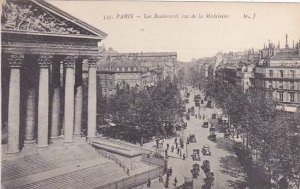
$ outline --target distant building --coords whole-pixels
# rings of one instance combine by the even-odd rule
[[[285,48],[280,48],[279,43],[276,48],[275,45],[270,43],[269,46],[260,51],[260,60],[256,68],[255,73],[255,85],[259,88],[268,89],[270,96],[279,101],[283,108],[287,111],[291,112],[295,112],[299,109],[300,105],[300,41],[296,43],[296,45],[293,44],[293,48],[289,48],[286,38],[286,43]]]
[[[102,96],[109,97],[115,95],[118,87],[120,88],[127,87],[131,88],[136,87],[140,89],[149,86],[153,86],[159,81],[165,79],[169,76],[171,80],[178,74],[177,56],[177,52],[164,52],[130,53],[119,53],[110,48],[111,49],[107,50],[103,46],[99,48],[101,59],[102,60],[98,63],[97,68],[98,83],[100,83],[101,90]],[[83,66],[83,73],[87,74],[88,66]]]

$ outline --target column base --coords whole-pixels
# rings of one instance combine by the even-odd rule
[[[20,152],[22,151],[19,150],[15,152],[10,152],[6,151],[6,155],[10,157],[12,156],[16,156],[20,155]]]
[[[69,146],[74,144],[76,142],[72,141],[64,141],[63,144],[65,146]]]
[[[48,149],[48,145],[44,146],[37,146],[37,149],[40,150],[47,150]]]
[[[51,136],[50,139],[58,139],[62,138],[62,137],[58,135],[59,136]]]
[[[27,145],[34,145],[36,142],[36,140],[25,140],[24,143],[25,147]]]
[[[74,133],[73,136],[76,137],[81,137],[81,133]]]

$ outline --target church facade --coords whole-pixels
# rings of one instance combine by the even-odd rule
[[[98,43],[105,38],[107,34],[97,29],[42,0],[31,0],[27,1],[15,0],[7,0],[2,2],[2,27],[1,31],[2,37],[2,125],[2,133],[8,133],[1,138],[8,139],[3,143],[6,143],[6,154],[11,155],[19,153],[23,146],[29,144],[36,144],[36,148],[46,148],[53,139],[60,137],[64,137],[64,143],[73,143],[73,137],[82,135],[82,103],[83,99],[82,88],[82,62],[88,62],[88,110],[87,137],[92,138],[96,136],[96,77],[97,63],[100,59],[98,49]]]

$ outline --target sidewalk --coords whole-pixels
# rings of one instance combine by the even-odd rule
[[[181,188],[185,181],[184,177],[181,172],[180,166],[177,165],[181,164],[184,161],[181,155],[176,153],[178,152],[177,151],[175,145],[175,137],[172,138],[169,138],[164,140],[162,149],[164,150],[167,149],[167,144],[169,144],[168,156],[168,168],[172,167],[172,174],[169,178],[169,188],[175,189],[176,188]],[[143,189],[147,188],[154,189],[165,189],[166,175],[164,175],[163,178],[163,182],[159,182],[158,178],[151,181],[151,187],[147,187],[147,184],[145,184],[135,188],[136,189]],[[157,142],[154,141],[144,144],[144,147],[154,150],[155,150],[156,146],[156,143]],[[184,147],[182,150],[182,154],[185,153],[186,155],[186,143],[184,142]],[[174,182],[174,178],[176,177],[177,179],[177,184],[175,188]],[[174,147],[174,151],[172,152],[171,153],[172,144]],[[180,136],[178,136],[177,138],[178,144]],[[184,141],[185,141],[185,135],[184,137]]]
[[[165,189],[166,175],[164,175],[163,178],[163,182],[159,182],[159,180],[158,178],[153,180],[151,180],[151,187],[147,187],[147,184],[142,185],[134,188],[132,189]],[[184,177],[181,175],[177,175],[176,177],[178,182],[177,183],[176,187],[175,188],[174,181],[175,176],[172,174],[173,175],[169,177],[169,189],[174,189],[181,188],[184,183]]]

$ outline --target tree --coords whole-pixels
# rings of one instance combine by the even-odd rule
[[[283,177],[284,181],[285,179],[299,187],[300,180],[299,175],[300,171],[299,166],[300,152],[299,121],[299,117],[294,117],[285,112],[276,108],[279,103],[272,99],[267,95],[268,91],[255,88],[250,88],[245,94],[240,87],[227,82],[218,78],[207,82],[207,86],[205,90],[205,94],[214,100],[218,108],[222,108],[223,112],[228,115],[233,125],[237,128],[241,128],[241,130],[246,136],[246,147],[251,149],[255,156],[254,163],[259,166],[266,169],[266,173],[270,178],[274,178],[278,181],[279,177]]]

